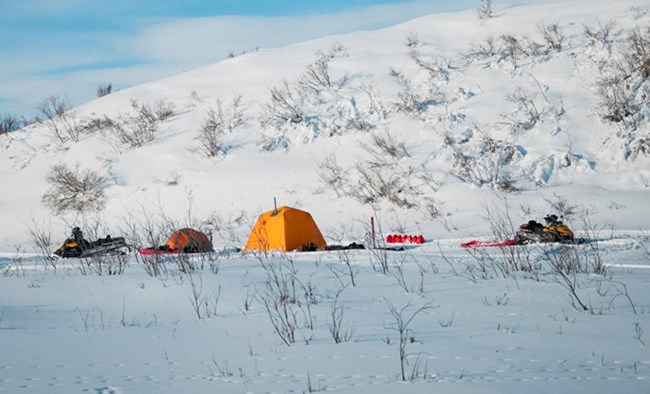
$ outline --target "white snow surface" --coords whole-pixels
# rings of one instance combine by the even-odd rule
[[[610,71],[629,32],[650,27],[650,1],[529,1],[513,3],[495,2],[495,17],[480,22],[475,11],[428,15],[388,29],[328,37],[282,48],[263,49],[161,80],[116,92],[75,108],[67,117],[80,124],[96,119],[120,119],[133,114],[132,101],[150,106],[163,99],[174,106],[173,115],[157,124],[153,140],[135,149],[119,142],[110,126],[80,135],[79,140],[56,141],[47,122],[0,136],[0,349],[0,391],[15,393],[343,392],[380,393],[409,392],[484,393],[613,392],[648,393],[650,385],[650,297],[650,163],[646,154],[629,155],[629,131],[603,119],[596,92],[596,81]],[[255,254],[239,252],[258,215],[272,208],[274,197],[279,204],[309,210],[329,244],[370,243],[369,218],[374,217],[379,241],[391,233],[423,234],[428,242],[402,251],[361,250]],[[188,258],[167,257],[156,263],[160,274],[152,275],[152,262],[134,253],[99,260],[53,259],[46,254],[60,244],[75,224],[83,228],[88,238],[124,235],[135,248],[162,242],[173,228],[195,227],[212,234],[216,253]],[[51,186],[45,178],[56,163],[93,171],[105,178],[105,203],[100,211],[52,213],[41,199]],[[493,239],[513,233],[520,223],[560,212],[585,244],[465,250],[459,244],[470,239]],[[539,40],[538,23],[558,23],[565,35],[562,50],[542,55],[520,55],[516,64],[496,56],[473,60],[464,56],[472,46],[507,34]],[[388,166],[376,171],[391,175],[411,205],[399,206],[382,197],[368,203],[352,196],[363,184],[357,169],[382,158]],[[242,124],[229,123],[222,141],[227,148],[214,158],[197,151],[199,134],[208,112],[221,102],[227,123],[232,121],[230,103],[241,96]],[[264,121],[272,90],[287,81],[303,114],[300,122]],[[281,303],[296,326],[294,342],[286,344],[263,300],[272,300],[273,266],[288,287]],[[512,120],[521,118],[508,98],[518,87],[527,92],[540,115],[533,126],[513,131]],[[327,53],[330,86],[298,96],[300,76]],[[548,263],[558,256],[574,256],[585,264],[602,261],[606,272],[569,274],[566,282]],[[400,110],[403,95],[395,75],[403,76],[415,98],[428,101],[418,112]],[[609,45],[588,44],[583,30],[606,25],[615,20]],[[397,318],[391,308],[408,321],[405,344],[405,382],[401,378]],[[327,185],[321,174],[332,157],[344,171],[336,191]],[[485,182],[470,182],[453,162],[460,151]],[[514,254],[532,265],[530,270],[504,273],[500,265]],[[393,141],[403,155],[374,154],[376,136]],[[508,213],[510,227],[493,232],[488,212]],[[332,315],[340,316],[346,340],[336,344],[331,335]],[[501,192],[493,175],[508,179],[517,191]],[[508,161],[496,158],[493,148],[513,147]],[[647,119],[635,132],[648,137]],[[431,72],[413,62],[412,50]],[[108,275],[118,261],[123,264],[117,275]]]

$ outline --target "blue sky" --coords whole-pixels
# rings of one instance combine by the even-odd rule
[[[109,81],[118,90],[220,61],[229,55],[260,48],[276,47],[333,34],[382,28],[430,13],[471,8],[479,5],[479,0],[317,0],[295,1],[261,0],[0,0],[0,115],[10,114],[32,118],[36,113],[35,108],[40,101],[50,95],[67,96],[75,106],[93,99],[98,85]]]

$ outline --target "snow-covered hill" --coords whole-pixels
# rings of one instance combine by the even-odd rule
[[[650,305],[649,114],[649,54],[650,1],[531,1],[495,4],[493,18],[479,21],[476,10],[425,16],[391,28],[325,38],[278,49],[264,49],[155,82],[116,92],[10,134],[0,135],[0,391],[51,393],[305,392],[394,393],[648,392],[650,366],[647,349]],[[274,200],[309,211],[329,243],[367,242],[371,215],[380,233],[423,234],[427,242],[398,251],[377,249],[257,254],[239,252],[258,214],[271,208]],[[49,255],[74,226],[81,226],[88,238],[123,235],[136,247],[163,241],[173,228],[190,226],[211,232],[217,253],[146,258],[134,253],[87,259],[51,259]],[[575,245],[550,244],[463,250],[458,245],[469,238],[509,238],[518,224],[557,212],[586,243]],[[54,96],[44,109],[56,112],[62,100]]]
[[[466,231],[482,204],[505,189],[514,206],[524,204],[538,217],[550,209],[548,201],[564,199],[574,205],[592,207],[606,220],[614,214],[627,228],[640,228],[648,222],[648,209],[642,209],[650,176],[647,153],[647,81],[637,84],[637,130],[604,119],[608,112],[600,106],[596,82],[610,75],[629,46],[628,38],[634,30],[646,35],[650,20],[643,3],[575,1],[570,2],[497,5],[493,19],[479,20],[475,11],[428,15],[388,29],[324,38],[287,47],[250,53],[166,79],[110,94],[47,121],[1,137],[2,223],[0,242],[3,250],[30,243],[24,228],[35,225],[49,227],[60,236],[72,222],[98,221],[117,232],[135,211],[147,217],[162,210],[173,221],[187,221],[188,211],[197,219],[242,217],[244,233],[257,214],[271,207],[273,197],[283,204],[299,206],[312,212],[326,228],[382,213],[386,230],[402,225],[438,238],[451,228],[439,225],[441,216]],[[45,180],[55,165],[78,174],[88,173],[104,180],[104,202],[98,211],[62,210],[57,215],[41,201],[53,184]],[[159,120],[149,113],[157,111],[169,111]],[[78,202],[93,197],[76,195]],[[144,130],[146,137],[131,134]]]

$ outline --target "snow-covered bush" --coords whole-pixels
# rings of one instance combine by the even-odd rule
[[[197,140],[199,144],[199,150],[208,157],[215,157],[226,154],[230,147],[224,140],[224,136],[246,123],[245,122],[242,106],[242,96],[236,96],[227,110],[224,110],[222,102],[218,100],[215,108],[209,108],[200,126],[199,133]]]
[[[105,189],[107,186],[105,178],[96,172],[89,169],[83,170],[77,165],[71,168],[65,164],[58,164],[53,166],[45,179],[50,188],[42,195],[42,202],[55,214],[61,214],[67,212],[75,212],[98,211],[103,209],[105,201]]]
[[[98,98],[101,97],[111,94],[113,90],[113,87],[111,83],[107,82],[106,82],[99,85],[98,86],[96,90],[96,95]]]
[[[541,22],[537,24],[537,29],[546,45],[548,50],[554,52],[559,52],[562,50],[564,41],[566,37],[559,23],[555,23],[545,24]]]
[[[271,150],[289,146],[293,141],[307,142],[319,137],[339,135],[349,130],[357,130],[366,131],[374,128],[374,120],[385,118],[385,112],[373,89],[369,88],[368,77],[359,75],[354,81],[346,74],[338,76],[333,74],[330,67],[333,60],[338,57],[347,55],[346,49],[336,43],[329,52],[319,52],[317,60],[306,66],[304,72],[294,81],[284,80],[281,86],[270,89],[270,101],[263,106],[260,116],[260,123],[266,130],[259,143],[260,150]],[[356,96],[360,91],[368,95],[368,107],[359,104],[360,99]],[[358,81],[357,86],[351,84]]]
[[[17,117],[10,114],[2,116],[0,114],[0,135],[14,131],[15,131],[25,126],[25,122]]]
[[[79,141],[80,135],[72,105],[68,98],[64,96],[51,95],[41,101],[37,106],[37,110],[42,117],[41,121],[49,130],[52,136],[56,142],[62,143],[69,139],[75,141]]]
[[[507,173],[503,171],[503,167],[518,161],[522,156],[520,149],[512,143],[491,137],[485,132],[468,130],[464,137],[460,139],[447,136],[445,145],[452,150],[452,163],[451,172],[463,181],[481,187],[490,187],[505,191],[516,191]]]
[[[164,99],[159,100],[153,104],[140,104],[137,100],[131,99],[131,105],[135,113],[123,116],[111,124],[111,129],[120,142],[131,147],[140,147],[154,140],[155,135],[159,122],[169,118],[174,112],[175,108],[174,104]]]
[[[650,116],[650,105],[648,99],[650,95],[650,37],[650,27],[646,27],[644,33],[640,30],[633,31],[624,41],[620,50],[620,58],[612,62],[606,73],[596,82],[597,94],[599,99],[598,108],[604,121],[615,123],[619,129],[617,137],[624,142],[625,158],[633,160],[640,155],[647,156],[650,152],[650,134],[640,126],[647,123]]]
[[[492,1],[490,0],[481,0],[481,4],[477,9],[477,13],[480,20],[485,20],[490,19],[494,16],[494,12],[492,6]]]

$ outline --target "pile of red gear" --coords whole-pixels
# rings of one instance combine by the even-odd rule
[[[393,234],[389,234],[386,238],[386,243],[392,244],[395,243],[401,243],[420,244],[424,244],[425,242],[423,235],[409,235]]]

